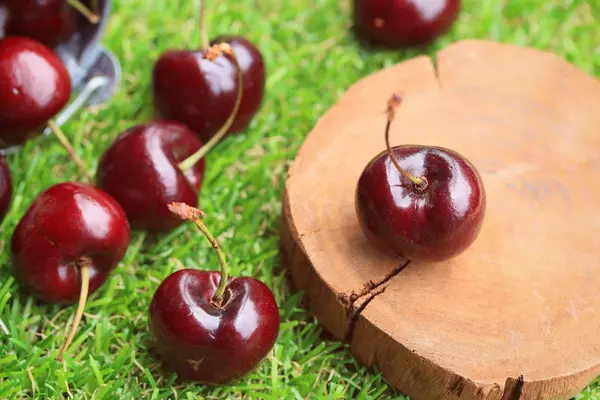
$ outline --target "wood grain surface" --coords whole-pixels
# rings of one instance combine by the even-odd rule
[[[600,373],[600,241],[596,235],[600,230],[600,82],[553,54],[485,41],[460,41],[438,53],[435,61],[423,55],[371,75],[353,85],[321,119],[305,141],[288,173],[282,223],[282,248],[295,285],[306,292],[311,309],[323,326],[340,340],[348,339],[353,354],[363,363],[377,367],[391,384],[414,399],[566,399],[576,394]],[[368,161],[384,149],[385,105],[391,94],[398,91],[406,93],[391,130],[392,145],[415,144],[446,146],[466,156],[481,172],[487,194],[487,214],[480,236],[471,248],[452,261],[436,264],[410,264],[403,272],[395,273],[403,261],[372,250],[360,231],[354,209],[354,193],[359,175]]]

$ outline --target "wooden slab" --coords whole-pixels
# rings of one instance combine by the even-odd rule
[[[600,83],[557,56],[534,50],[484,41],[462,41],[438,53],[436,66],[429,57],[418,57],[373,74],[353,85],[334,107],[323,116],[307,138],[290,169],[285,192],[282,226],[282,247],[296,286],[305,291],[313,311],[324,327],[339,339],[349,339],[352,353],[365,364],[377,366],[390,383],[415,399],[566,399],[576,394],[600,373],[600,216]],[[399,274],[394,274],[401,261],[379,253],[369,246],[359,229],[354,209],[354,186],[367,161],[384,149],[385,104],[390,95],[399,90],[406,94],[392,129],[392,144],[427,144],[449,147],[468,157],[481,172],[488,196],[487,215],[479,238],[469,250],[449,263],[412,265]]]

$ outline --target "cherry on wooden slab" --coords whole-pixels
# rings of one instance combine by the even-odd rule
[[[437,53],[435,64],[429,57],[418,57],[372,74],[352,86],[317,124],[304,143],[290,169],[285,192],[282,225],[282,247],[295,285],[303,290],[319,322],[338,339],[349,339],[352,353],[365,364],[377,366],[390,383],[415,399],[507,399],[518,395],[526,399],[566,399],[578,393],[600,373],[599,272],[600,245],[595,234],[600,228],[596,205],[600,202],[600,133],[600,82],[557,56],[537,50],[484,41],[461,41]],[[452,261],[436,264],[412,264],[395,276],[393,272],[403,262],[370,248],[359,228],[354,209],[354,196],[357,180],[367,162],[386,147],[383,138],[386,99],[399,90],[406,94],[390,133],[392,145],[419,144],[443,146],[456,150],[475,164],[482,176],[488,198],[487,215],[480,236],[470,249]],[[524,376],[521,390],[517,378]]]

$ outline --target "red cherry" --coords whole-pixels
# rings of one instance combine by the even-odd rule
[[[29,37],[38,41],[50,47],[54,47],[61,42],[69,40],[75,32],[76,26],[76,10],[69,6],[66,0],[8,0],[9,16],[6,31],[6,35],[20,35]]]
[[[391,109],[386,134],[388,149],[369,162],[359,179],[356,191],[356,211],[360,225],[367,239],[377,248],[414,261],[435,262],[447,260],[465,251],[477,238],[485,216],[486,198],[483,183],[475,167],[465,158],[454,151],[439,147],[410,145],[389,147],[389,125],[394,115]]]
[[[12,184],[11,172],[4,158],[5,157],[0,156],[0,223],[3,221],[9,209],[11,203],[12,197],[12,193],[13,189]]]
[[[202,147],[200,139],[186,126],[177,122],[167,121],[158,121],[132,127],[118,136],[100,159],[97,170],[97,185],[117,200],[125,212],[133,229],[163,232],[173,229],[182,223],[181,219],[174,217],[166,207],[172,202],[182,202],[195,207],[198,203],[198,193],[202,185],[205,163],[203,158],[185,172],[177,165]]]
[[[187,269],[175,272],[162,282],[153,297],[149,312],[152,332],[155,338],[158,351],[164,362],[183,379],[196,381],[206,384],[225,384],[241,378],[253,370],[266,357],[276,341],[279,329],[279,314],[277,304],[269,288],[262,282],[253,278],[232,278],[228,280],[227,291],[221,306],[216,306],[211,300],[220,281],[221,273],[212,271],[200,271]]]
[[[71,83],[69,74],[59,57],[47,47],[29,38],[14,36],[0,39],[0,96],[0,147],[4,148],[21,144],[30,138],[67,104],[71,93]]]
[[[374,43],[390,47],[404,47],[424,45],[429,43],[447,31],[458,17],[461,6],[460,0],[354,0],[354,17],[355,27],[358,33]]]
[[[243,92],[241,104],[229,132],[233,133],[240,132],[247,129],[262,104],[266,82],[264,61],[260,52],[257,47],[245,38],[238,36],[229,36],[226,35],[217,37],[210,42],[210,45],[215,45],[222,42],[230,44],[242,70],[243,80]],[[225,55],[230,64],[229,68],[233,77],[235,78],[236,68],[231,56]],[[236,95],[234,91],[233,96],[234,102],[228,107],[231,113]],[[221,120],[224,125],[227,115]]]
[[[73,338],[82,315],[88,293],[94,293],[103,283],[110,273],[123,258],[129,245],[130,237],[129,227],[124,213],[116,201],[99,189],[79,183],[66,182],[52,186],[46,190],[34,201],[18,224],[13,234],[11,246],[15,276],[22,286],[39,299],[50,303],[69,304],[79,300],[74,322],[68,337],[58,356],[59,361]]]
[[[243,84],[238,84],[236,101],[228,119],[211,140],[203,146],[201,142],[189,128],[182,124],[170,121],[163,121],[135,127],[122,134],[105,153],[99,163],[97,175],[98,185],[117,199],[125,210],[132,226],[137,229],[159,232],[167,232],[181,224],[180,219],[174,218],[166,206],[172,202],[178,202],[193,206],[197,206],[205,165],[203,157],[227,132],[240,106]],[[232,54],[234,65],[238,61],[228,44],[221,43],[213,46],[207,50],[206,57],[212,60],[218,59],[221,53]],[[241,83],[242,76],[238,67],[237,80]]]
[[[91,259],[90,272],[90,293],[96,291],[106,279],[110,272],[124,256],[130,241],[129,228],[125,214],[117,202],[102,190],[79,183],[67,182],[51,186],[34,201],[16,227],[12,239],[12,251],[15,273],[20,282],[35,296],[46,302],[62,304],[69,304],[78,300],[81,286],[80,272],[77,263],[83,257]]]
[[[175,272],[161,283],[154,295],[149,309],[151,329],[155,338],[159,355],[182,379],[195,381],[210,385],[225,384],[237,380],[252,371],[267,355],[274,345],[278,335],[280,322],[278,306],[270,289],[262,282],[253,278],[230,278],[224,255],[218,243],[201,220],[203,213],[199,210],[181,203],[169,204],[169,210],[179,218],[192,221],[207,238],[218,256],[221,273],[186,269]]]
[[[155,64],[152,77],[153,84],[154,104],[159,114],[164,118],[175,120],[186,124],[206,141],[212,138],[221,126],[223,126],[234,109],[238,90],[237,69],[241,70],[243,86],[242,102],[235,115],[235,119],[228,132],[238,132],[246,129],[262,104],[265,85],[265,65],[259,50],[247,39],[237,36],[221,36],[214,39],[210,45],[224,42],[230,45],[237,60],[237,66],[231,55],[226,54],[211,62],[204,59],[207,51],[173,50],[163,53]],[[200,11],[201,31],[205,42],[203,2]],[[209,48],[209,43],[203,43],[203,48]]]

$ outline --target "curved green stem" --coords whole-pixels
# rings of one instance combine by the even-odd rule
[[[78,327],[80,323],[88,296],[90,279],[90,271],[91,261],[88,257],[83,257],[77,263],[80,269],[81,279],[81,288],[79,301],[74,320],[69,333],[67,339],[61,348],[57,357],[57,361],[61,362],[65,352],[71,344]]]
[[[205,23],[205,0],[200,0],[199,11],[199,26],[201,38],[201,43],[202,49],[205,49],[209,47],[209,42],[206,30]]]
[[[74,8],[85,17],[89,20],[90,23],[95,24],[99,23],[100,19],[99,15],[97,13],[97,9],[93,11],[84,5],[81,1],[77,0],[67,0],[68,4]],[[96,8],[97,6],[97,1],[96,4]]]
[[[229,278],[229,268],[225,259],[225,255],[218,243],[206,226],[200,219],[205,215],[201,210],[191,207],[184,203],[172,203],[168,205],[169,210],[175,215],[184,220],[188,220],[194,223],[201,232],[208,240],[215,251],[216,252],[220,268],[221,276],[218,286],[213,296],[212,300],[217,306],[221,306]]]
[[[387,151],[389,155],[392,162],[398,171],[404,176],[410,180],[416,185],[420,187],[424,186],[428,183],[425,179],[413,176],[406,171],[400,166],[398,161],[396,157],[391,148],[390,143],[389,136],[391,124],[395,117],[395,112],[397,107],[401,104],[402,100],[401,96],[394,94],[388,103],[388,107],[387,112],[388,117],[385,132],[385,139]]]
[[[238,85],[236,101],[232,111],[228,119],[215,135],[196,152],[187,158],[179,164],[179,168],[184,171],[186,171],[191,168],[207,154],[227,133],[234,121],[241,105],[243,90],[243,74],[237,58],[228,44],[224,43],[220,43],[209,48],[206,53],[205,58],[213,60],[223,53],[228,54],[232,57],[234,63],[237,71],[237,79]]]
[[[47,123],[49,127],[52,131],[55,136],[60,143],[66,150],[71,158],[79,168],[84,176],[90,183],[93,182],[93,178],[87,171],[87,167],[85,163],[77,154],[62,130],[54,120],[49,120]]]

